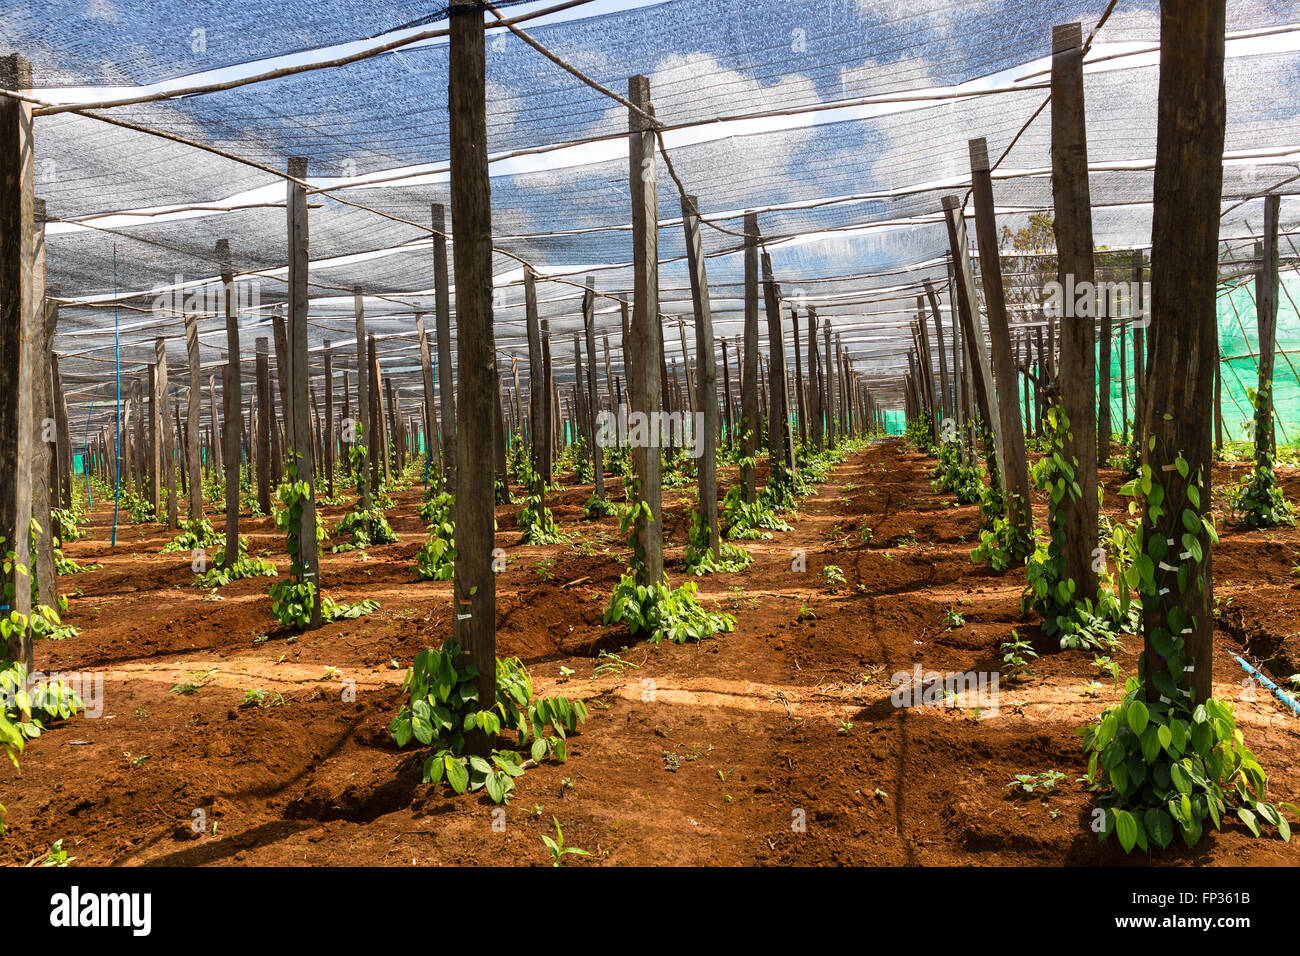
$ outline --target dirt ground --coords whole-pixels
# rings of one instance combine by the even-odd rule
[[[398,494],[389,517],[400,543],[321,558],[326,592],[340,600],[377,599],[380,611],[298,635],[275,628],[265,578],[232,583],[214,600],[191,584],[190,554],[158,554],[170,535],[161,525],[120,526],[117,548],[107,546],[112,503],[95,502],[86,537],[65,549],[77,562],[103,562],[103,569],[59,579],[75,595],[65,620],[82,630],[74,639],[37,644],[38,670],[102,673],[103,716],[64,722],[29,744],[18,769],[0,761],[0,802],[9,808],[0,861],[16,865],[39,859],[58,838],[79,865],[550,864],[542,839],[558,817],[568,844],[591,852],[569,865],[893,865],[1148,864],[1093,835],[1077,729],[1119,696],[1084,652],[1045,653],[1021,682],[1002,682],[996,707],[896,707],[889,701],[895,671],[994,672],[1013,628],[1051,650],[1019,605],[1024,570],[995,573],[971,563],[979,511],[930,490],[930,461],[894,439],[853,454],[800,507],[791,531],[743,544],[755,557],[748,572],[697,578],[704,603],[736,615],[736,630],[698,645],[646,645],[600,623],[626,554],[614,520],[579,520],[590,487],[571,486],[552,502],[557,520],[574,541],[562,547],[520,546],[513,505],[498,507],[498,539],[510,562],[498,580],[498,654],[520,656],[539,691],[587,699],[592,718],[571,744],[569,761],[528,770],[502,816],[483,794],[461,796],[419,782],[418,755],[395,748],[386,727],[401,705],[400,681],[417,652],[444,639],[450,628],[450,583],[416,582],[410,568],[423,537],[418,487]],[[1222,523],[1214,564],[1219,609],[1214,666],[1216,696],[1236,699],[1239,725],[1270,776],[1272,799],[1300,802],[1300,721],[1263,689],[1246,686],[1235,652],[1281,678],[1300,671],[1300,530],[1242,531]],[[1300,865],[1300,848],[1272,836],[1256,840],[1234,817],[1192,851],[1173,848],[1157,862],[1172,865]],[[669,577],[679,584],[689,493],[665,490]],[[284,538],[265,518],[240,520],[254,554],[266,548],[285,571]],[[1008,786],[1014,775],[1051,770],[1067,775],[1050,795],[1018,798]],[[601,649],[627,662],[621,673],[592,674]],[[1129,637],[1115,659],[1133,672],[1141,640]],[[1117,472],[1105,471],[1107,509],[1119,509]],[[821,572],[826,565],[840,566],[847,583],[832,589]],[[251,688],[268,692],[268,706],[240,707]],[[1298,476],[1282,468],[1287,496],[1300,497]],[[322,509],[331,530],[347,509]],[[202,684],[195,694],[172,692],[185,682]],[[1229,468],[1219,466],[1215,485],[1233,480]]]

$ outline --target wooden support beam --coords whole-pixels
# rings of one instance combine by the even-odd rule
[[[290,176],[296,181],[287,182],[288,272],[288,325],[291,437],[288,444],[297,460],[297,479],[307,483],[308,492],[302,503],[298,561],[302,567],[302,580],[314,585],[310,624],[312,628],[320,627],[322,620],[318,546],[316,538],[317,521],[314,467],[312,448],[314,439],[309,402],[308,303],[309,232],[306,189],[299,183],[307,178],[308,163],[305,157],[291,157],[288,164]]]
[[[769,484],[788,482],[794,466],[793,450],[789,441],[789,411],[787,405],[786,373],[779,287],[774,277],[770,255],[764,252],[761,258],[769,350],[768,361],[768,445],[770,458]]]
[[[170,406],[168,365],[165,338],[159,337],[154,340],[158,388],[157,392],[158,414],[156,421],[161,470],[160,480],[166,487],[168,497],[167,506],[167,522],[170,530],[178,530],[179,513],[176,477],[176,438],[173,428]],[[70,490],[70,448],[66,448],[60,456],[67,459],[67,468],[61,467],[64,488]]]
[[[754,503],[757,498],[755,472],[752,462],[757,460],[760,438],[758,329],[759,233],[756,213],[750,212],[744,216],[744,274],[743,370],[741,377],[741,402],[740,431],[742,440],[743,460],[751,462],[740,467],[744,498],[747,503]]]
[[[225,503],[226,517],[224,558],[227,567],[232,566],[238,559],[239,484],[241,463],[241,437],[240,412],[241,390],[240,367],[240,347],[237,308],[229,241],[223,238],[216,242],[216,256],[221,270],[223,307],[227,334],[227,345],[225,375],[223,379],[223,406],[222,431],[225,442],[223,454],[225,466]]]
[[[1032,551],[1033,522],[1031,493],[1023,429],[1017,392],[1017,378],[1009,330],[998,244],[995,206],[986,139],[969,140],[969,148],[982,286],[992,352],[992,367],[997,389],[997,405],[1002,443],[1001,463],[1006,517]]]
[[[812,441],[819,453],[825,449],[824,392],[821,383],[822,371],[818,339],[818,321],[815,308],[809,307],[807,311],[808,319],[808,365],[809,377],[808,390],[810,401],[809,414],[812,426]]]
[[[548,400],[541,331],[538,314],[535,274],[530,267],[524,266],[525,313],[529,366],[529,423],[531,464],[536,478],[531,492],[541,498],[543,507],[548,472],[550,432],[547,410]]]
[[[353,443],[359,443],[366,451],[366,460],[359,465],[359,472],[356,476],[362,510],[369,511],[372,506],[372,487],[376,486],[375,453],[376,438],[372,432],[374,425],[372,413],[371,388],[369,372],[372,361],[367,350],[368,337],[366,331],[363,296],[359,285],[354,287],[354,305],[357,381],[357,411],[350,430]]]
[[[424,434],[428,436],[429,446],[426,451],[427,457],[426,471],[436,463],[440,471],[445,470],[445,466],[437,455],[432,445],[432,438],[436,433],[437,412],[435,386],[431,347],[428,333],[426,332],[423,313],[416,313],[417,336],[419,341],[423,394],[423,412]]]
[[[433,236],[435,298],[436,353],[442,453],[446,471],[446,484],[449,492],[456,494],[456,469],[458,460],[455,448],[455,438],[458,425],[455,394],[453,388],[453,367],[451,353],[450,308],[450,290],[446,241],[446,212],[443,204],[432,204],[431,209]]]
[[[258,505],[264,515],[271,515],[270,436],[272,428],[271,415],[272,407],[269,356],[269,341],[265,336],[255,339],[255,370],[258,416],[256,446],[256,467]]]
[[[494,515],[493,468],[483,442],[492,436],[495,361],[490,191],[487,148],[485,30],[481,6],[473,0],[451,0],[448,13],[451,33],[449,43],[450,185],[452,220],[455,224],[454,245],[455,286],[457,291],[457,366],[460,390],[455,432],[456,532],[457,555],[454,578],[454,633],[456,641],[479,672],[476,683],[480,701],[496,700],[496,593],[493,569]],[[491,741],[480,730],[467,734],[467,749],[474,754],[487,757]]]
[[[198,329],[198,318],[196,310],[185,310],[185,333],[188,381],[186,416],[187,433],[186,456],[189,479],[189,519],[196,522],[203,518],[204,508],[202,492],[202,466],[200,444],[200,426],[202,391]]]
[[[1094,282],[1093,239],[1085,123],[1082,34],[1080,23],[1054,26],[1051,80],[1051,144],[1053,197],[1058,277],[1062,289],[1091,288]],[[1075,581],[1075,601],[1095,599],[1099,578],[1093,568],[1098,522],[1097,471],[1096,334],[1092,308],[1084,315],[1072,316],[1069,308],[1061,318],[1059,402],[1069,424],[1064,437],[1065,460],[1074,462],[1079,495],[1066,495],[1063,502],[1065,538],[1065,578]]]
[[[585,285],[583,299],[583,314],[587,359],[587,426],[588,446],[592,455],[594,470],[594,495],[601,500],[605,500],[604,463],[604,454],[602,445],[598,444],[595,420],[599,403],[596,364],[594,320],[594,277],[588,276]]]
[[[991,474],[1006,488],[1002,427],[982,325],[978,320],[975,289],[965,222],[958,197],[946,194],[942,199],[954,272],[953,288],[961,325],[969,378],[985,429],[986,456],[990,453],[996,460],[996,466],[990,465]]]
[[[1255,456],[1257,465],[1270,465],[1276,450],[1273,391],[1278,303],[1278,226],[1281,196],[1275,193],[1264,196],[1264,211],[1262,241],[1254,245],[1259,267],[1256,276],[1256,305],[1259,351],[1255,422]]]
[[[656,138],[646,117],[653,114],[649,78],[641,75],[630,77],[628,99],[637,110],[629,110],[629,177],[632,212],[634,291],[631,337],[624,349],[632,414],[641,413],[656,419],[660,410],[663,369],[662,330],[659,319]],[[636,569],[640,584],[657,585],[663,581],[661,467],[658,435],[652,435],[641,446],[632,448],[637,497],[649,507],[650,519],[638,522],[636,533],[643,563]]]
[[[324,339],[324,385],[325,403],[323,428],[324,456],[324,467],[327,495],[332,500],[334,496],[334,479],[336,468],[336,442],[334,430],[334,378],[332,344],[330,339]]]
[[[1162,512],[1153,517],[1149,498],[1142,520],[1145,541],[1168,537],[1180,542],[1187,531],[1182,513],[1189,507],[1197,518],[1211,513],[1211,405],[1218,354],[1217,295],[1219,236],[1226,115],[1224,72],[1226,0],[1164,0],[1160,9],[1160,58],[1151,260],[1151,337],[1143,435],[1152,442],[1146,460],[1163,489]],[[1187,718],[1191,708],[1208,700],[1212,694],[1213,583],[1210,534],[1198,526],[1195,534],[1204,559],[1182,572],[1185,587],[1179,587],[1179,567],[1191,563],[1180,543],[1155,570],[1153,583],[1162,598],[1143,601],[1144,650],[1141,671],[1148,700],[1161,694],[1149,677],[1156,671],[1174,669],[1177,682],[1192,694],[1190,700],[1176,702],[1171,712]],[[1155,647],[1156,630],[1172,634],[1176,650],[1172,659]],[[1200,502],[1193,506],[1186,494],[1195,482]],[[1174,464],[1180,454],[1188,467],[1186,480]]]
[[[700,518],[708,534],[708,545],[715,558],[720,557],[721,542],[719,521],[716,470],[719,418],[716,382],[717,373],[713,337],[712,314],[698,212],[698,199],[693,196],[683,196],[681,202],[693,306],[696,344],[698,391],[696,403],[702,414],[702,434],[695,436],[699,454],[697,460]]]

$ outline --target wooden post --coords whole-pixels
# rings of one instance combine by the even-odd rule
[[[550,429],[547,423],[547,395],[541,333],[538,315],[535,275],[530,267],[524,266],[525,314],[529,364],[529,423],[531,463],[536,478],[531,492],[541,498],[543,508],[547,480],[545,462],[549,461],[549,447]]]
[[[1166,490],[1155,519],[1148,505],[1143,518],[1144,539],[1171,538],[1180,543],[1185,532],[1183,513],[1190,508],[1197,520],[1211,508],[1211,403],[1218,352],[1216,294],[1226,109],[1224,80],[1225,0],[1166,0],[1161,5],[1161,46],[1152,239],[1151,340],[1144,432],[1153,443],[1146,456],[1154,477]],[[1149,676],[1172,668],[1174,680],[1191,692],[1191,700],[1174,704],[1186,720],[1188,709],[1209,699],[1212,690],[1213,586],[1209,534],[1198,526],[1195,532],[1204,560],[1193,564],[1179,556],[1184,546],[1173,547],[1153,574],[1161,599],[1143,601],[1144,652],[1141,659],[1146,694],[1151,700],[1161,693]],[[1189,466],[1186,480],[1174,465],[1179,454]],[[1193,481],[1199,486],[1199,504],[1186,500]],[[1156,643],[1168,652],[1171,629],[1176,651],[1162,655]],[[1186,565],[1183,589],[1179,585],[1179,567]]]
[[[304,581],[314,584],[310,626],[314,628],[321,625],[321,588],[316,527],[315,485],[312,448],[313,438],[308,392],[309,367],[308,352],[308,273],[309,251],[308,216],[305,187],[291,181],[287,185],[288,265],[288,331],[290,366],[290,406],[292,437],[289,443],[297,458],[298,480],[307,482],[308,492],[302,504],[298,561],[302,564]],[[306,157],[291,157],[288,164],[290,176],[299,181],[305,180],[308,166]]]
[[[824,409],[827,423],[826,427],[827,443],[833,449],[836,445],[836,408],[834,382],[834,360],[831,345],[831,328],[829,320],[822,322],[824,356],[819,358],[820,377],[825,394]]]
[[[769,403],[768,442],[770,458],[769,484],[787,482],[793,470],[793,451],[788,445],[789,427],[784,349],[779,287],[774,278],[770,255],[763,253],[761,261],[764,284],[764,295],[768,332],[768,387]]]
[[[258,419],[257,424],[256,457],[257,489],[259,507],[264,515],[272,514],[270,479],[270,433],[272,429],[271,416],[272,405],[269,362],[269,341],[265,336],[255,339],[255,369]]]
[[[1001,463],[1006,516],[1032,550],[1033,521],[1031,495],[1023,428],[1017,394],[1017,378],[1011,345],[997,237],[994,200],[986,139],[978,138],[969,141],[973,193],[982,282],[997,388],[997,413],[1000,417],[1002,445]]]
[[[198,317],[195,310],[185,310],[185,329],[188,375],[188,386],[186,416],[187,434],[186,455],[189,478],[189,519],[198,523],[203,517],[203,506],[200,443],[200,423],[202,392],[198,330]]]
[[[482,447],[493,435],[494,365],[493,294],[490,191],[488,167],[485,77],[485,32],[481,6],[472,0],[452,0],[449,8],[450,28],[449,52],[450,185],[457,309],[457,355],[460,391],[455,432],[456,545],[454,588],[454,638],[478,671],[476,683],[480,701],[496,700],[495,642],[496,608],[492,555],[494,538],[494,483],[490,449]],[[491,741],[480,730],[467,735],[467,750],[479,756],[487,756]]]
[[[583,296],[583,314],[587,355],[587,425],[588,443],[594,466],[594,492],[596,497],[602,501],[605,497],[603,447],[597,443],[595,420],[595,411],[599,403],[597,387],[594,322],[594,278],[588,275]]]
[[[712,317],[705,262],[700,233],[697,197],[684,195],[681,202],[695,323],[698,397],[696,403],[703,417],[702,434],[695,436],[700,455],[697,459],[700,517],[708,533],[708,545],[715,558],[720,557],[721,544],[719,523],[716,472],[719,417],[716,384],[716,365],[713,338]]]
[[[424,434],[428,436],[429,446],[426,451],[427,459],[427,469],[435,460],[432,438],[436,433],[437,412],[431,347],[425,327],[423,313],[416,313],[417,334],[419,342],[423,392],[423,412]],[[446,469],[440,462],[440,470]]]
[[[1137,296],[1132,302],[1132,311],[1136,319],[1133,324],[1134,419],[1133,425],[1134,443],[1138,450],[1140,461],[1146,461],[1146,452],[1143,439],[1143,425],[1145,414],[1145,380],[1147,363],[1145,341],[1145,329],[1150,323],[1150,314],[1142,314],[1150,309],[1150,303],[1146,302],[1142,282],[1144,274],[1143,253],[1139,250],[1134,250],[1132,260],[1132,286]]]
[[[949,379],[942,324],[937,294],[930,280],[926,277],[923,281],[928,302],[934,323],[939,362],[941,395],[939,405],[940,416],[952,416],[951,394],[949,390]]]
[[[795,366],[795,396],[797,416],[799,422],[800,444],[805,447],[808,443],[807,412],[805,397],[804,382],[799,335],[799,321],[797,309],[791,309]]]
[[[276,379],[278,390],[280,415],[278,417],[273,406],[271,416],[271,447],[272,461],[271,465],[273,482],[278,484],[283,476],[287,449],[285,445],[292,445],[292,392],[290,379],[291,359],[288,332],[281,306],[276,306],[272,315],[273,337],[276,359]],[[280,424],[282,418],[285,430],[282,435]],[[283,441],[283,434],[289,435],[288,441]]]
[[[1112,319],[1111,310],[1114,297],[1106,291],[1095,299],[1101,316],[1097,347],[1097,368],[1096,461],[1099,466],[1104,465],[1109,457],[1112,427],[1111,416]],[[1103,281],[1111,277],[1110,269],[1103,272]]]
[[[1081,24],[1073,23],[1054,27],[1051,84],[1051,152],[1053,169],[1054,229],[1057,247],[1058,279],[1062,289],[1090,288],[1094,280],[1093,247],[1085,123]],[[1096,385],[1096,336],[1092,309],[1084,309],[1088,315],[1070,315],[1075,309],[1067,308],[1061,317],[1060,404],[1070,424],[1064,436],[1064,458],[1074,461],[1079,495],[1066,494],[1063,503],[1065,538],[1065,578],[1075,581],[1075,601],[1096,599],[1098,574],[1092,568],[1098,529]]]
[[[541,484],[548,487],[552,484],[558,432],[557,418],[558,414],[558,400],[554,381],[550,342],[549,320],[540,320],[543,365],[542,374],[543,407],[545,420],[545,427],[541,443],[542,455]],[[533,309],[537,308],[534,297]]]
[[[809,307],[807,311],[808,319],[808,365],[809,379],[808,390],[810,401],[809,413],[812,426],[812,440],[818,452],[825,450],[824,391],[821,385],[822,370],[817,331],[818,323],[815,308]]]
[[[726,429],[727,446],[732,447],[735,441],[733,403],[733,395],[726,337],[720,337],[724,383],[724,408]]]
[[[216,375],[210,374],[208,378],[209,406],[211,439],[212,467],[219,473],[223,473],[222,436],[220,432],[220,421],[216,396]]]
[[[758,295],[759,271],[757,214],[749,211],[744,218],[744,290],[743,369],[741,379],[741,406],[740,427],[743,455],[746,461],[756,461],[759,447],[759,428]],[[753,504],[756,500],[755,471],[752,463],[741,467],[741,478],[745,501]]]
[[[334,380],[332,346],[330,339],[324,339],[324,378],[325,408],[323,428],[324,454],[324,466],[327,494],[330,499],[334,499],[334,477],[336,469],[336,448],[334,432]]]
[[[453,389],[453,370],[451,354],[450,300],[446,238],[446,212],[443,204],[432,204],[431,209],[434,261],[436,348],[441,441],[446,472],[446,486],[449,493],[456,494],[456,470],[458,460],[455,443],[458,424],[455,395]]]
[[[27,617],[31,611],[29,529],[32,504],[33,357],[32,347],[42,320],[43,294],[35,282],[37,247],[34,200],[33,117],[31,104],[7,97],[0,99],[0,462],[0,545],[6,553],[13,551],[14,560],[0,565],[0,606]],[[5,90],[30,90],[33,86],[31,65],[17,53],[0,58],[0,84]],[[30,674],[34,667],[31,634],[26,628],[15,628],[7,640],[5,658],[24,662]],[[8,587],[15,589],[12,601],[3,595]]]
[[[230,567],[238,560],[239,483],[241,462],[241,411],[240,350],[237,306],[228,239],[219,239],[216,244],[216,257],[220,265],[222,282],[222,295],[227,335],[227,352],[226,373],[223,382],[223,423],[226,500],[225,566]]]
[[[359,466],[360,472],[356,477],[359,489],[361,510],[368,511],[372,508],[371,489],[376,480],[374,467],[376,438],[372,433],[373,423],[371,412],[372,405],[370,393],[369,370],[371,363],[367,350],[367,337],[364,312],[364,302],[360,286],[354,286],[354,304],[357,376],[357,409],[352,430],[355,442],[361,442],[366,450],[366,461]]]
[[[46,213],[44,200],[34,198],[32,224],[31,303],[40,310],[32,323],[32,336],[29,354],[20,359],[31,369],[32,411],[30,440],[31,512],[35,527],[35,554],[30,556],[29,571],[35,569],[38,594],[37,605],[57,609],[57,574],[54,563],[55,540],[52,509],[60,505],[58,445],[64,439],[57,420],[56,403],[59,399],[54,379],[52,346],[58,319],[58,305],[53,299],[57,292],[46,289],[46,253],[44,236]],[[0,553],[6,553],[11,549],[0,542]]]
[[[381,448],[384,441],[382,403],[382,386],[378,372],[379,368],[375,335],[371,332],[367,337],[367,375],[369,382],[369,406],[366,412],[367,416],[365,430],[370,436],[367,445],[369,482],[372,493],[377,495],[381,486],[381,463],[383,456]]]
[[[1255,250],[1259,265],[1256,277],[1256,304],[1259,351],[1255,425],[1255,455],[1257,466],[1271,465],[1276,448],[1274,433],[1273,390],[1278,302],[1278,225],[1281,196],[1275,193],[1264,196],[1264,212],[1262,242],[1256,243]]]
[[[628,99],[640,112],[629,110],[629,176],[632,211],[634,294],[630,341],[625,343],[624,358],[627,370],[631,412],[652,416],[660,410],[663,349],[659,317],[656,138],[645,115],[653,115],[649,78],[638,74],[629,79]],[[652,427],[646,441],[632,450],[638,497],[650,510],[650,519],[638,523],[637,534],[643,565],[637,568],[639,584],[658,585],[663,581],[661,471],[659,438]]]
[[[178,527],[179,513],[176,480],[175,436],[172,428],[168,389],[168,366],[164,338],[155,338],[157,414],[155,418],[156,454],[160,470],[158,476],[159,484],[165,484],[168,493],[167,514],[168,527],[175,531]]]

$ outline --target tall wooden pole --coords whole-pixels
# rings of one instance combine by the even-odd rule
[[[641,75],[630,77],[628,99],[638,109],[629,111],[629,176],[632,210],[634,293],[630,341],[625,343],[624,358],[628,376],[631,412],[652,415],[661,409],[662,333],[659,317],[656,139],[646,115],[653,115],[649,78]],[[663,581],[661,475],[661,463],[657,436],[652,436],[651,447],[636,447],[632,451],[638,498],[649,507],[650,519],[638,522],[637,535],[642,561],[637,569],[641,584],[657,585]]]
[[[1278,225],[1281,196],[1275,193],[1265,196],[1262,242],[1256,244],[1255,249],[1259,264],[1256,280],[1256,305],[1259,347],[1258,389],[1256,395],[1255,455],[1258,466],[1270,462],[1276,448],[1274,436],[1273,390],[1278,302]]]
[[[531,461],[535,476],[533,493],[544,499],[547,471],[543,461],[549,458],[549,446],[550,430],[547,420],[546,378],[538,313],[535,275],[530,267],[524,266],[525,297],[525,313],[529,363],[529,424]]]
[[[238,559],[239,482],[241,463],[241,439],[240,408],[241,392],[240,369],[240,350],[237,306],[228,239],[218,239],[215,252],[221,269],[223,303],[227,335],[227,350],[226,373],[223,383],[223,414],[222,427],[224,442],[226,524],[224,557],[226,566],[232,566]]]
[[[363,510],[369,511],[372,506],[371,490],[375,447],[378,438],[371,434],[373,423],[370,413],[371,405],[368,345],[364,311],[364,303],[360,285],[354,288],[354,305],[357,376],[357,412],[354,419],[353,430],[356,441],[361,442],[366,449],[366,460],[359,465],[361,473],[356,476],[360,493],[360,505]]]
[[[257,422],[256,455],[257,490],[259,506],[263,514],[271,514],[270,479],[270,434],[272,427],[271,415],[272,407],[269,361],[269,338],[260,337],[255,340],[255,375],[257,399]]]
[[[1185,509],[1200,517],[1211,509],[1211,404],[1218,353],[1217,304],[1218,248],[1226,110],[1224,74],[1226,0],[1165,0],[1161,5],[1161,46],[1151,261],[1152,266],[1150,367],[1144,411],[1145,435],[1154,441],[1146,459],[1165,492],[1159,514],[1153,518],[1150,504],[1144,512],[1144,539],[1183,539]],[[1191,707],[1210,698],[1212,686],[1213,587],[1209,534],[1199,526],[1195,533],[1204,558],[1183,572],[1185,588],[1179,586],[1181,544],[1164,559],[1172,571],[1158,564],[1153,577],[1160,599],[1143,601],[1144,650],[1140,663],[1144,677],[1163,669],[1192,694]],[[1171,633],[1183,646],[1172,655],[1162,637]],[[1188,465],[1187,479],[1173,466],[1179,454]],[[1187,500],[1192,482],[1199,487],[1199,505]],[[1147,696],[1153,699],[1161,692],[1146,679]],[[1170,621],[1175,608],[1181,620]]]
[[[455,395],[453,391],[453,368],[451,355],[450,300],[446,238],[446,212],[443,204],[433,204],[431,209],[434,259],[436,343],[438,390],[442,449],[447,472],[446,479],[447,488],[452,494],[456,494],[456,471],[458,459],[455,448],[455,436],[458,425]]]
[[[454,633],[456,641],[479,672],[475,682],[481,702],[496,700],[495,635],[496,618],[495,577],[492,567],[494,532],[494,479],[490,443],[493,432],[495,346],[494,342],[490,183],[488,170],[485,63],[485,30],[481,6],[472,0],[453,0],[449,7],[450,33],[449,47],[450,185],[452,220],[455,224],[454,245],[455,286],[457,291],[457,354],[460,395],[456,416],[455,449],[456,536],[457,550],[454,579]],[[487,757],[491,741],[480,730],[466,736],[469,752]]]
[[[720,556],[721,547],[717,495],[716,466],[719,420],[716,381],[717,374],[713,338],[712,316],[700,230],[697,197],[684,195],[681,202],[696,332],[697,380],[698,393],[696,403],[703,416],[702,434],[695,437],[702,451],[697,461],[700,516],[708,535],[709,547],[715,558]]]
[[[314,443],[308,387],[309,374],[308,353],[308,278],[309,244],[307,201],[305,187],[291,181],[287,185],[288,269],[288,330],[290,365],[290,413],[292,418],[290,447],[297,457],[298,480],[306,483],[309,490],[302,503],[298,559],[303,568],[303,580],[314,585],[310,625],[313,629],[321,624],[321,588],[316,527],[317,521],[312,447]],[[308,166],[306,158],[294,157],[289,159],[289,175],[295,179],[305,181]]]
[[[426,451],[427,457],[426,469],[436,460],[431,441],[436,432],[437,411],[431,349],[428,335],[425,329],[423,313],[417,313],[416,318],[417,334],[419,341],[423,394],[423,409],[424,433],[428,438],[429,446]]]
[[[740,469],[745,502],[754,503],[757,497],[753,462],[757,457],[760,440],[758,329],[759,239],[757,213],[749,212],[744,217],[744,291],[743,368],[741,380],[741,407],[740,428],[744,461],[751,462]]]
[[[787,405],[786,373],[779,287],[774,277],[770,255],[763,253],[761,260],[769,347],[768,366],[768,386],[769,402],[768,441],[770,458],[769,483],[785,482],[793,470],[793,449],[789,447],[789,411]]]
[[[995,207],[986,140],[980,138],[969,141],[972,181],[981,275],[998,397],[997,408],[1001,426],[1005,508],[1007,518],[1028,543],[1032,537],[1033,525],[1031,497],[1023,429],[1017,392],[1017,376],[1013,358],[997,239]]]
[[[1058,281],[1064,290],[1094,281],[1093,245],[1084,107],[1082,31],[1079,22],[1052,28],[1053,53],[1051,73],[1051,150],[1053,170],[1054,228],[1058,253]],[[1096,335],[1092,309],[1084,316],[1061,316],[1060,404],[1070,424],[1063,439],[1066,461],[1073,460],[1080,495],[1067,494],[1063,500],[1065,540],[1065,578],[1075,581],[1075,601],[1096,598],[1098,578],[1093,566],[1098,530],[1096,383]]]
[[[324,454],[324,466],[327,494],[330,499],[334,499],[334,486],[336,443],[334,432],[334,378],[332,344],[327,338],[324,342],[324,380],[325,408],[323,428]]]
[[[589,276],[586,281],[583,298],[583,314],[587,355],[587,425],[588,443],[594,466],[594,492],[597,498],[603,500],[605,496],[603,448],[597,445],[595,422],[595,410],[599,405],[596,365],[594,319],[594,278]]]

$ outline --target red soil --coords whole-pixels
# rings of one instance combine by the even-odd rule
[[[626,555],[614,520],[579,521],[588,488],[570,487],[552,506],[572,546],[519,547],[513,506],[498,508],[498,542],[512,561],[498,579],[498,653],[522,657],[539,691],[587,698],[592,715],[564,765],[546,764],[524,774],[498,828],[486,795],[461,796],[419,783],[418,756],[395,749],[386,729],[401,703],[400,680],[416,653],[449,633],[449,583],[416,583],[409,567],[423,537],[418,488],[399,494],[390,519],[402,542],[321,560],[326,591],[341,600],[378,599],[380,611],[296,636],[274,627],[266,578],[232,583],[215,602],[190,585],[189,554],[158,554],[169,534],[157,525],[122,527],[116,550],[106,546],[111,509],[97,502],[86,538],[67,547],[70,557],[105,567],[59,583],[79,590],[65,619],[82,630],[75,639],[38,644],[39,669],[103,672],[104,716],[65,722],[29,744],[18,769],[0,764],[0,802],[9,808],[0,861],[25,864],[58,840],[81,864],[549,864],[541,839],[558,816],[568,843],[593,853],[570,864],[1145,864],[1092,834],[1077,729],[1118,697],[1085,653],[1046,653],[1023,682],[1003,682],[997,713],[934,707],[895,708],[889,701],[894,671],[995,671],[1010,631],[1040,636],[1018,606],[1024,571],[999,574],[971,564],[978,508],[955,506],[929,489],[930,462],[891,440],[851,456],[802,506],[791,531],[746,544],[756,560],[747,573],[699,578],[701,599],[737,616],[737,630],[699,645],[649,647],[599,623]],[[1263,690],[1244,695],[1234,650],[1283,678],[1300,670],[1300,579],[1290,572],[1300,553],[1300,531],[1243,532],[1227,528],[1213,559],[1221,613],[1214,662],[1217,696],[1235,698],[1242,732],[1268,771],[1273,799],[1300,802],[1300,722]],[[1251,834],[1233,818],[1194,850],[1172,849],[1161,864],[1296,864],[1300,848]],[[687,492],[665,491],[671,578],[679,584]],[[1014,774],[1049,770],[1067,774],[1050,796],[1018,799],[1007,786]],[[242,520],[241,529],[284,568],[283,539],[268,519]],[[621,675],[591,676],[600,648],[631,662]],[[283,695],[282,706],[240,708],[246,689]],[[172,685],[214,670],[196,695],[172,694]],[[1116,659],[1131,674],[1141,641],[1130,637]],[[828,563],[841,567],[848,583],[832,591],[821,573]],[[1118,509],[1118,474],[1105,471],[1108,508]],[[790,570],[795,548],[806,550],[807,572]],[[946,627],[947,610],[959,610],[966,625]],[[343,701],[345,681],[355,681],[355,702]],[[345,509],[324,508],[331,529]],[[192,832],[197,810],[206,832]]]

